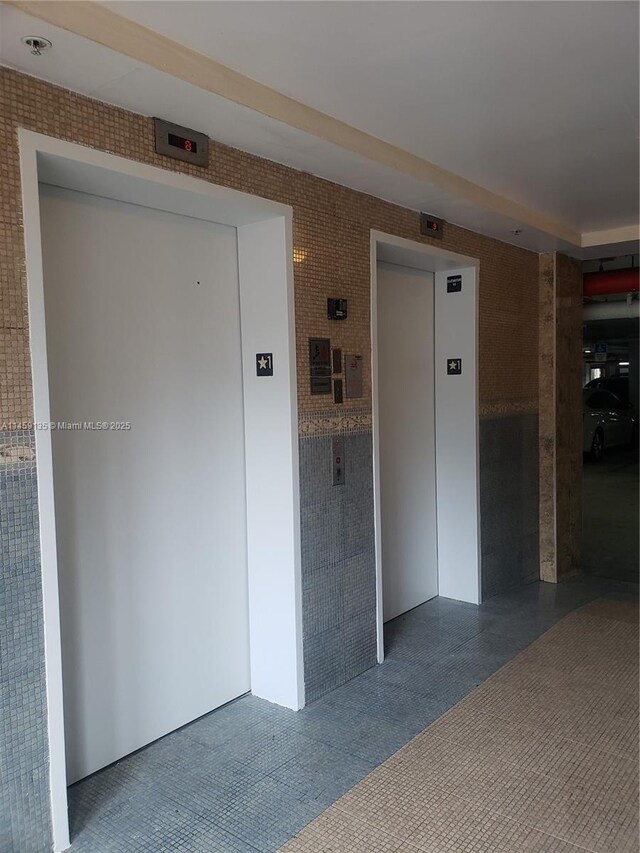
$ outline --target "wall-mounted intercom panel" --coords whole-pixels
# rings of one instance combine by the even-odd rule
[[[327,301],[327,315],[329,320],[343,320],[347,319],[347,300],[343,298],[329,298]]]

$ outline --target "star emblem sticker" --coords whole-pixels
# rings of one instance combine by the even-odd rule
[[[457,369],[457,365],[458,366],[456,361],[453,360],[449,362],[449,364],[450,370],[454,370]]]
[[[268,352],[264,353],[256,353],[256,375],[259,377],[269,377],[273,376],[273,354]]]

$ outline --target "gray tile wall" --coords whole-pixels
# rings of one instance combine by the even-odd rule
[[[48,760],[41,579],[39,556],[39,537],[36,476],[32,432],[0,432],[0,850],[15,853],[38,853],[50,849],[51,838],[49,811]]]
[[[51,847],[51,834],[48,804],[48,768],[42,610],[36,480],[32,433],[0,433],[0,850],[15,853],[41,853]],[[371,432],[344,435],[345,485],[333,487],[330,436],[300,438],[303,617],[306,698],[309,703],[376,664],[376,617],[372,447]],[[480,428],[483,594],[485,598],[538,575],[537,415],[518,415],[482,419]]]
[[[516,414],[482,418],[480,422],[480,491],[481,513],[482,593],[483,600],[516,585],[539,579],[538,448],[538,414]]]
[[[301,438],[299,443],[300,457],[301,523],[304,660],[306,701],[311,702],[376,664],[376,606],[372,450],[371,433],[344,435],[345,484],[332,486],[332,457],[331,438],[327,436]]]

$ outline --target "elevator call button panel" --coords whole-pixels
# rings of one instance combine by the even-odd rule
[[[332,441],[333,467],[333,485],[343,485],[345,480],[344,465],[344,442],[342,436],[333,436]]]

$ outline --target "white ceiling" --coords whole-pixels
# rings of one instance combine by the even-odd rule
[[[615,228],[638,222],[638,4],[631,2],[260,2],[151,2],[111,2],[104,5],[281,92],[534,209],[557,218],[581,232]],[[527,228],[518,239],[509,232],[520,224],[487,212],[428,185],[238,105],[4,5],[0,9],[0,62],[115,104],[189,125],[229,144],[417,209],[425,209],[460,224],[537,250],[564,247],[551,237]],[[44,57],[32,58],[18,39],[27,33],[48,36],[55,45]]]
[[[119,13],[160,32],[294,98],[498,192],[587,231],[626,225],[638,220],[638,4],[631,2],[239,2],[113,2],[106,4]]]

